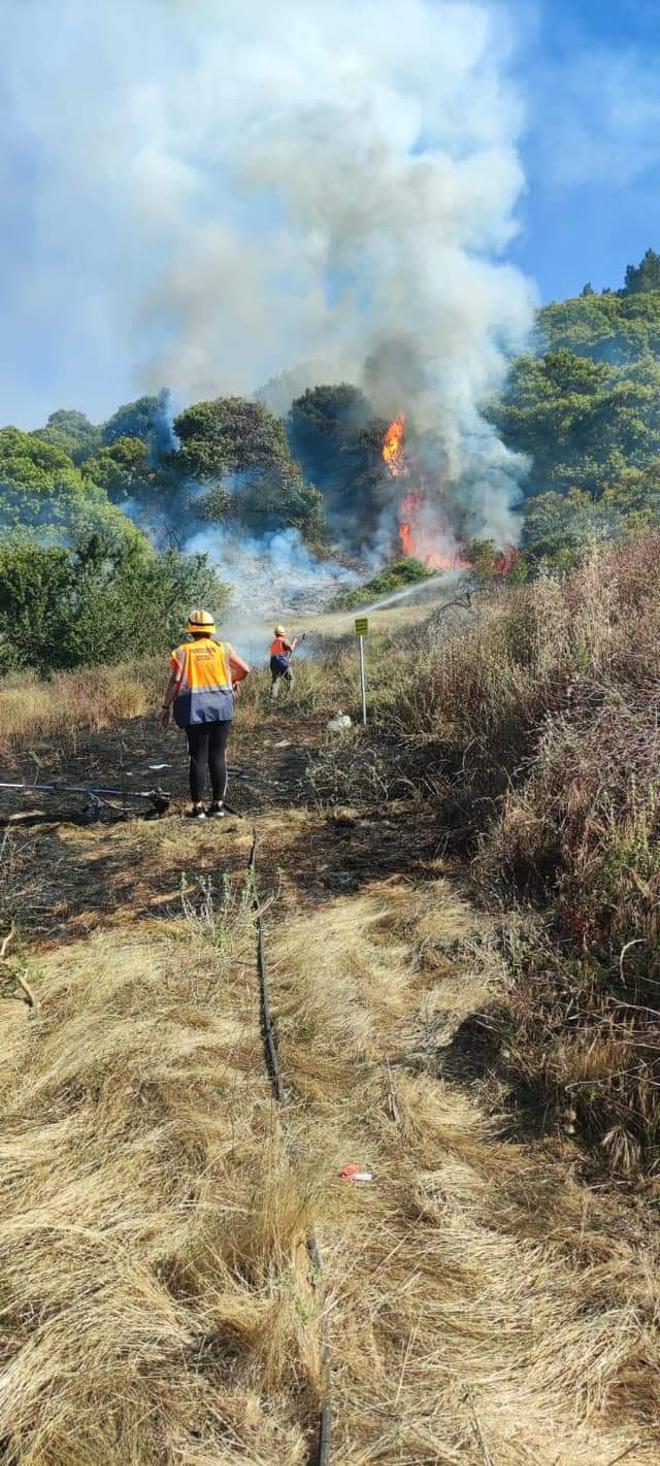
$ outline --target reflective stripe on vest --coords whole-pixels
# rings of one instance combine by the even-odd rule
[[[228,646],[206,638],[181,646],[172,653],[172,668],[177,672],[178,686],[173,706],[175,721],[181,728],[199,723],[230,720],[234,714]]]

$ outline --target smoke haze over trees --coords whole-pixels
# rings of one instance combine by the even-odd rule
[[[217,609],[225,597],[222,574],[240,586],[240,566],[228,564],[247,535],[253,548],[285,533],[285,559],[307,544],[314,553],[302,562],[309,575],[333,551],[366,555],[369,569],[400,554],[395,533],[386,534],[392,485],[381,456],[387,421],[361,386],[346,382],[308,387],[280,418],[261,400],[231,396],[200,401],[174,416],[167,390],[124,404],[105,423],[94,424],[76,409],[60,409],[31,434],[10,426],[0,430],[0,544],[2,551],[0,650],[2,665],[60,666],[123,655],[125,636],[135,651],[152,647],[186,611],[186,602],[212,594]],[[535,351],[513,361],[508,383],[488,409],[507,452],[524,456],[529,466],[515,534],[523,549],[515,568],[519,579],[545,565],[566,568],[599,541],[630,536],[660,523],[660,292],[652,287],[656,256],[650,250],[639,267],[628,267],[625,288],[552,304],[539,313],[534,335]],[[502,543],[476,536],[467,557],[482,570]],[[151,607],[159,631],[147,630],[137,604]],[[391,359],[380,359],[380,381],[393,380]],[[429,463],[436,462],[437,440],[429,431]],[[214,550],[215,565],[187,548]],[[56,652],[56,640],[66,626],[66,646]],[[421,452],[426,440],[412,420]],[[406,375],[414,373],[414,358],[407,358]],[[86,634],[75,633],[84,617]]]

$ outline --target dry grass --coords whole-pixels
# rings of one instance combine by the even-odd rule
[[[387,686],[376,680],[377,740],[330,755],[316,773],[321,797],[340,800],[342,788],[403,795],[406,783],[434,799],[452,847],[474,856],[474,877],[484,903],[508,913],[518,902],[529,903],[545,912],[547,932],[532,921],[515,960],[510,1026],[505,1028],[510,1077],[555,1111],[563,1106],[573,1108],[584,1137],[599,1142],[603,1158],[628,1172],[660,1164],[660,1100],[656,1072],[660,1056],[660,1020],[657,997],[660,980],[660,804],[658,798],[660,678],[660,535],[655,535],[607,552],[561,583],[551,579],[480,598],[473,624],[436,642],[432,630],[394,643],[387,657]],[[583,1078],[582,1054],[594,1043],[608,1044],[615,1034],[619,1061],[593,1078]]]
[[[314,1190],[291,1177],[263,1070],[254,992],[245,975],[252,944],[240,907],[233,907],[230,927],[196,914],[185,941],[174,938],[154,944],[100,938],[42,960],[35,981],[41,1010],[31,1019],[21,1004],[7,1000],[0,1005],[3,1048],[0,1254],[1,1339],[0,1440],[5,1442],[4,1460],[33,1466],[156,1466],[162,1463],[303,1462],[306,1429],[317,1407],[318,1367],[313,1299],[309,1295],[300,1251]]]
[[[626,1238],[622,1219],[568,1181],[564,1172],[496,1140],[492,1125],[466,1095],[439,1077],[438,1014],[445,1006],[445,1034],[456,987],[462,991],[453,1022],[461,1022],[469,989],[474,1003],[483,997],[483,977],[466,948],[458,958],[455,945],[475,933],[475,917],[441,883],[419,894],[403,886],[336,905],[274,933],[271,968],[284,1068],[299,1097],[294,1126],[300,1151],[317,1157],[340,1211],[335,1221],[321,1220],[320,1237],[326,1260],[338,1420],[338,1459],[343,1462],[484,1462],[486,1449],[497,1466],[575,1466],[610,1462],[635,1439],[642,1441],[634,1460],[655,1461],[660,1437],[651,1435],[660,1399],[657,1387],[658,1346],[652,1330],[656,1298],[643,1245]],[[339,1168],[350,1160],[374,1170],[375,1182],[362,1188],[337,1182]]]
[[[2,1147],[0,1459],[28,1466],[301,1466],[306,1461],[319,1395],[318,1317],[302,1243],[313,1219],[324,1258],[325,1313],[332,1343],[336,1466],[442,1464],[518,1466],[607,1466],[635,1440],[638,1466],[657,1461],[658,1367],[651,1260],[618,1213],[578,1187],[563,1170],[501,1143],[474,1101],[440,1077],[439,1014],[448,1035],[471,1001],[483,998],[484,972],[472,953],[483,924],[441,881],[421,893],[399,884],[268,928],[271,985],[297,1160],[290,1162],[263,1072],[248,912],[235,896],[218,913],[202,895],[187,902],[187,919],[156,943],[101,937],[43,958],[33,979],[42,1005],[36,1016],[9,999],[0,1005],[4,1062]],[[376,1179],[364,1188],[339,1181],[339,1169],[351,1160],[372,1168]]]
[[[152,658],[136,664],[96,667],[55,674],[47,682],[25,674],[4,678],[0,690],[0,756],[5,756],[12,745],[30,746],[34,740],[47,737],[74,747],[77,734],[84,731],[97,731],[112,726],[122,720],[131,720],[157,708],[166,679],[166,661],[161,658]]]

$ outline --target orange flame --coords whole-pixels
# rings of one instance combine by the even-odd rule
[[[382,457],[387,466],[390,473],[394,478],[400,476],[404,470],[404,442],[406,421],[405,414],[400,413],[390,424],[385,434],[382,451]]]
[[[411,476],[418,479],[418,487],[410,488],[401,499],[398,515],[398,531],[401,552],[408,557],[416,558],[430,569],[445,570],[464,568],[465,563],[448,526],[445,533],[430,521],[431,517],[426,510],[425,478],[415,463],[406,458],[405,449],[406,415],[401,411],[389,425],[383,440],[382,457],[390,475],[395,478],[405,477],[409,483]]]
[[[401,549],[404,555],[418,560],[430,569],[441,570],[452,570],[464,568],[465,564],[458,547],[454,548],[447,541],[452,540],[448,531],[445,543],[437,530],[424,524],[424,496],[420,490],[412,490],[402,498],[399,513],[399,536]]]

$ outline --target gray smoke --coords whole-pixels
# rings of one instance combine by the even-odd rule
[[[242,621],[247,617],[256,624],[272,618],[273,614],[286,618],[299,613],[316,611],[332,603],[340,591],[358,585],[359,577],[334,559],[316,557],[303,542],[298,531],[292,528],[269,534],[252,537],[239,529],[230,527],[213,530],[202,529],[185,544],[186,553],[208,553],[217,567],[220,579],[232,589],[234,603],[240,604]]]
[[[76,329],[95,341],[102,362],[121,338],[136,362],[136,388],[152,391],[167,381],[182,402],[225,393],[250,393],[304,362],[324,361],[335,379],[363,383],[378,412],[406,409],[420,434],[433,433],[439,445],[437,493],[465,509],[472,532],[512,538],[510,511],[521,465],[505,452],[483,420],[483,406],[505,380],[508,354],[520,347],[530,327],[532,298],[528,281],[504,261],[524,180],[517,151],[522,113],[509,76],[510,34],[502,5],[446,0],[248,0],[232,5],[215,0],[113,0],[112,6],[90,6],[87,0],[28,0],[7,12],[6,80],[12,115],[41,154],[33,213],[50,247],[31,283],[32,302],[56,293],[49,271],[58,265],[57,293],[71,304],[62,357],[75,366]],[[40,35],[38,73],[34,61],[34,34]]]
[[[158,358],[157,373],[183,392],[252,389],[256,365],[267,359],[282,371],[311,356],[334,363],[334,376],[363,383],[376,410],[388,416],[405,407],[419,435],[432,432],[439,443],[437,497],[461,503],[471,534],[492,533],[499,541],[516,536],[509,511],[522,465],[504,450],[483,418],[483,406],[504,381],[508,353],[522,344],[531,322],[528,282],[498,260],[514,232],[513,211],[524,181],[516,151],[519,110],[506,75],[506,41],[502,41],[502,13],[486,6],[410,0],[340,0],[330,7],[325,0],[250,0],[230,19],[213,5],[192,1],[183,28],[199,46],[188,76],[195,132],[224,181],[231,222],[206,217],[187,237],[185,253],[151,296],[149,312],[176,320],[176,349]]]

